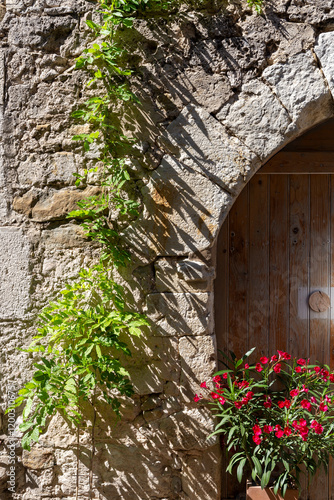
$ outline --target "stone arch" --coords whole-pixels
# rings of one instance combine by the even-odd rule
[[[334,57],[334,31],[319,35],[314,49],[294,55],[284,63],[275,64],[266,68],[261,77],[245,84],[240,94],[224,105],[215,115],[198,106],[188,105],[168,127],[161,143],[169,153],[164,156],[159,167],[153,173],[143,192],[146,207],[142,216],[126,233],[129,242],[135,245],[138,262],[154,262],[157,291],[147,296],[147,312],[155,324],[155,336],[178,336],[181,371],[180,390],[183,401],[189,407],[183,414],[190,433],[196,426],[198,411],[192,403],[193,394],[200,392],[199,382],[208,379],[214,370],[216,361],[212,287],[215,263],[214,247],[221,225],[238,195],[249,180],[264,163],[287,144],[314,126],[334,116],[333,100],[334,90],[334,66],[330,59]],[[212,442],[207,445],[199,440],[196,449],[199,458],[184,472],[184,489],[190,496],[195,494],[191,479],[186,475],[189,469],[193,475],[209,472],[210,476],[202,493],[201,499],[220,498],[218,483],[220,474],[219,451]],[[204,430],[199,419],[197,432],[199,436]]]

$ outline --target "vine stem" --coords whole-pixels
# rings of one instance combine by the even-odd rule
[[[79,449],[80,451],[79,444],[79,436],[80,428],[79,430],[79,425],[78,423],[77,430],[77,456],[76,475],[76,500],[80,499],[79,498]]]
[[[91,441],[92,447],[90,464],[89,479],[89,485],[90,497],[92,500],[93,496],[93,469],[95,450],[95,437],[96,415],[95,401],[96,397],[96,388],[95,386],[91,404],[93,409],[93,418],[91,434]]]

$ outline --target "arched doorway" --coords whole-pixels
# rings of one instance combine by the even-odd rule
[[[278,349],[286,350],[293,355],[310,358],[334,366],[334,217],[334,120],[330,120],[313,129],[291,143],[275,156],[254,175],[234,204],[220,232],[217,250],[217,276],[215,284],[215,317],[218,348],[225,351],[232,350],[238,354],[244,353],[249,348],[257,346],[257,356],[272,354]],[[320,474],[309,489],[305,480],[302,500],[334,499],[333,470],[327,474]],[[222,499],[235,498],[244,491],[244,485],[239,485],[235,477],[223,474]],[[331,299],[331,304],[323,313],[312,310],[308,302],[311,294],[318,290]]]

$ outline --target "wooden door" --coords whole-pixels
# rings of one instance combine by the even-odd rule
[[[254,176],[239,196],[231,210],[219,236],[217,259],[217,276],[215,289],[216,311],[216,327],[218,347],[225,351],[232,350],[239,356],[256,345],[256,357],[272,355],[278,348],[299,357],[306,357],[334,366],[334,253],[333,249],[334,241],[334,120],[303,137],[278,154]],[[333,468],[332,464],[329,474],[319,474],[309,489],[304,481],[302,499],[317,500],[334,499]],[[331,306],[324,312],[315,312],[309,307],[308,300],[311,292],[320,291],[330,296]],[[224,475],[222,498],[235,498],[244,491],[244,485],[239,485],[235,477]]]

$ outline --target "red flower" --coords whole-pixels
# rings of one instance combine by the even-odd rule
[[[249,382],[244,380],[245,381],[240,382],[238,385],[239,388],[245,388],[249,387]]]
[[[317,421],[313,420],[311,423],[311,427],[317,435],[318,434],[322,434],[324,429],[323,430],[323,426],[319,423]]]
[[[307,427],[307,423],[305,419],[300,419],[298,424],[297,420],[293,421],[292,425],[295,429],[299,431],[300,436],[302,437],[303,441],[307,441],[307,437],[309,432],[309,430]]]
[[[263,369],[262,365],[259,363],[258,362],[255,366],[256,371],[261,372]]]
[[[223,406],[226,401],[225,398],[221,397],[221,399],[220,397],[218,401],[219,401]]]
[[[317,402],[316,398],[313,396],[310,398],[310,401],[314,404],[318,403]]]
[[[314,369],[314,370],[318,375],[320,373],[321,369],[319,366],[315,366]]]
[[[241,401],[235,401],[234,404],[237,409],[240,409],[243,405],[244,403]]]
[[[248,401],[251,400],[254,395],[254,392],[250,391],[247,392],[245,397],[246,397]]]
[[[267,357],[264,356],[260,358],[260,362],[263,364],[267,364],[269,360]]]
[[[228,374],[226,371],[222,376],[223,379],[227,379],[228,378]]]
[[[276,373],[280,373],[281,369],[281,364],[279,363],[277,364],[273,367],[274,372]]]
[[[290,391],[290,396],[293,398],[297,396],[298,396],[299,392],[299,388],[297,388]]]
[[[279,401],[278,404],[279,408],[281,408],[281,409],[285,407],[290,409],[291,403],[292,402],[286,399],[283,401]]]
[[[254,442],[256,445],[260,445],[262,441],[262,440],[258,435],[254,435],[252,438]]]
[[[273,355],[271,358],[271,362],[276,362],[278,358],[277,359],[277,355]]]
[[[300,436],[301,436],[303,441],[307,441],[308,431],[307,429],[307,432],[300,432]]]
[[[302,369],[300,366],[298,366],[295,368],[295,372],[300,373],[301,373]]]
[[[272,426],[268,425],[264,425],[263,429],[264,433],[268,433],[268,435],[271,431],[272,433],[274,429]]]
[[[288,436],[292,433],[292,431],[290,427],[288,426],[287,425],[284,429],[284,434]]]
[[[291,355],[286,352],[278,350],[277,352],[279,353],[280,358],[282,358],[286,360],[290,360],[291,359]]]
[[[279,438],[283,437],[284,433],[284,431],[280,429],[281,430],[277,430],[275,433],[275,435],[278,439]]]
[[[323,402],[321,402],[319,406],[319,409],[324,412],[326,412],[328,410],[328,406]]]
[[[303,385],[302,392],[306,392],[305,393],[309,392],[309,390],[305,385],[304,383]]]
[[[254,433],[254,435],[261,435],[262,433],[262,431],[259,425],[257,424],[255,424],[252,429]]]
[[[207,388],[206,382],[205,381],[201,383],[200,386],[202,388]]]
[[[297,360],[297,364],[302,365],[300,366],[304,366],[306,364],[306,360],[301,358]]]
[[[330,382],[334,383],[334,374],[330,374],[329,376]]]
[[[309,410],[311,409],[311,404],[308,400],[304,399],[301,402],[302,409],[303,408]]]
[[[245,369],[249,369],[249,364],[247,363],[245,363]]]
[[[222,380],[221,379],[219,375],[217,375],[212,378],[213,382],[218,383]]]
[[[211,392],[210,394],[213,399],[217,399],[221,396],[220,395],[214,392]]]
[[[195,395],[194,399],[193,397],[194,401],[195,402],[196,402],[200,401],[201,397],[196,394]]]
[[[266,400],[263,405],[266,408],[270,409],[272,406],[272,402],[270,397],[269,395],[266,399]]]

